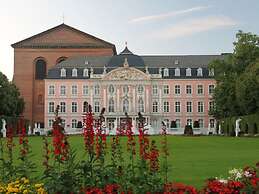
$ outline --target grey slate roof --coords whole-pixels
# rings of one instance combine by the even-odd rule
[[[90,69],[93,68],[95,74],[103,74],[103,67],[106,67],[106,71],[108,72],[118,67],[122,67],[126,57],[130,67],[134,67],[144,72],[147,65],[150,74],[159,74],[159,69],[169,68],[169,77],[161,77],[164,79],[184,79],[182,78],[190,79],[197,78],[201,79],[210,77],[209,76],[208,64],[213,60],[218,59],[223,60],[225,55],[176,55],[154,56],[141,56],[135,55],[126,47],[119,55],[111,56],[87,56],[73,57],[61,62],[51,69],[49,71],[47,78],[52,79],[52,78],[59,79],[60,77],[60,69],[63,68],[67,69],[67,74],[66,79],[89,79],[89,77],[83,77],[83,69],[86,68]],[[72,72],[72,68],[78,68],[78,74],[77,78],[71,76]],[[187,78],[186,73],[186,68],[191,68],[192,72],[192,76]],[[202,68],[203,72],[203,77],[197,76],[197,68]],[[175,68],[180,68],[180,76],[175,76]]]

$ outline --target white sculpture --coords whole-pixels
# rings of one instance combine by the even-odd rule
[[[208,136],[211,131],[211,123],[209,123],[208,126],[208,130],[207,134]]]
[[[37,129],[37,123],[34,124],[33,134],[35,135],[38,130]]]
[[[242,119],[240,118],[239,117],[236,121],[236,125],[235,132],[236,137],[237,137],[239,132],[240,132],[240,123]]]
[[[2,121],[2,131],[3,137],[6,137],[6,130],[5,125],[6,127],[6,122],[3,118]]]
[[[221,124],[219,124],[219,129],[218,134],[221,135]]]
[[[28,135],[31,135],[32,133],[31,126],[29,124],[28,131]]]

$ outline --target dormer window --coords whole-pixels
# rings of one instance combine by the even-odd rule
[[[186,71],[186,76],[191,76],[191,68],[187,68]]]
[[[88,77],[89,73],[87,68],[83,70],[83,75],[84,77]]]
[[[198,68],[197,71],[197,76],[203,76],[202,68]]]
[[[169,69],[168,68],[164,68],[163,75],[164,77],[168,77],[169,75]]]
[[[179,60],[175,60],[174,63],[176,65],[180,64],[179,63]]]
[[[176,68],[175,71],[175,76],[180,76],[180,68]]]
[[[209,71],[209,76],[214,76],[214,68],[210,68]]]
[[[62,68],[60,74],[61,77],[66,77],[66,69],[64,68]]]
[[[77,69],[75,68],[73,69],[72,70],[72,77],[77,77]]]

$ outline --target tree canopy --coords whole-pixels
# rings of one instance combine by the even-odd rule
[[[234,52],[231,54],[225,56],[224,60],[215,60],[210,63],[210,68],[214,68],[215,74],[215,78],[217,82],[213,98],[216,104],[215,108],[211,113],[217,118],[223,118],[231,116],[238,116],[256,113],[259,112],[259,36],[251,33],[246,33],[239,31],[236,36],[237,39],[234,43]]]
[[[18,116],[23,112],[24,108],[24,101],[22,97],[21,98],[20,93],[18,89],[15,85],[14,83],[10,82],[9,81],[5,75],[1,72],[0,73],[0,116],[7,116],[9,117]]]

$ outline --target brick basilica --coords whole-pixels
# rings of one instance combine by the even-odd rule
[[[55,106],[59,105],[63,124],[66,130],[76,130],[78,122],[82,121],[82,116],[86,109],[86,104],[92,104],[94,114],[99,114],[102,107],[106,107],[105,118],[105,124],[110,131],[116,128],[125,120],[125,111],[130,117],[135,128],[137,120],[137,112],[142,112],[146,123],[154,131],[151,133],[157,133],[160,127],[161,121],[165,122],[168,129],[175,133],[182,133],[185,125],[192,125],[196,120],[199,124],[199,133],[204,133],[209,129],[215,128],[215,119],[208,114],[210,109],[213,108],[212,94],[216,83],[214,79],[214,70],[208,68],[208,64],[215,59],[223,59],[224,55],[150,55],[140,56],[127,48],[117,54],[115,45],[83,32],[65,24],[63,24],[11,45],[14,49],[14,75],[13,80],[19,89],[25,101],[25,110],[23,115],[30,120],[31,124],[40,123],[42,128],[51,128],[53,122]]]

